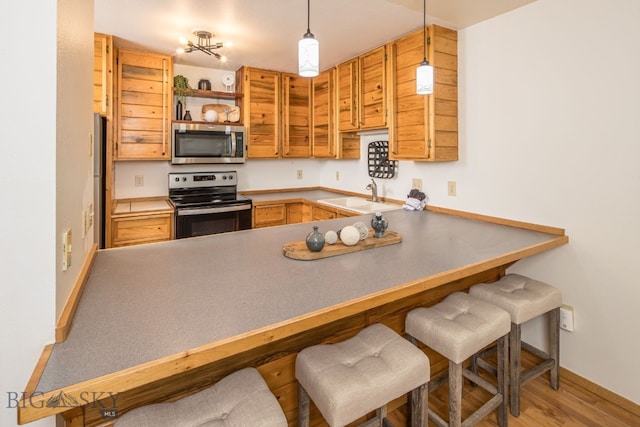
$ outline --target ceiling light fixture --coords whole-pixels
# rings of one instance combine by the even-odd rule
[[[319,73],[319,42],[310,31],[310,0],[308,0],[308,14],[307,31],[299,41],[298,44],[298,53],[299,75],[305,77],[316,77]]]
[[[433,87],[434,81],[433,68],[427,60],[426,55],[427,38],[426,35],[426,0],[424,0],[424,15],[423,28],[424,36],[423,34],[424,50],[424,58],[416,70],[416,92],[420,95],[427,95],[433,93]]]
[[[214,56],[222,62],[226,62],[227,58],[214,50],[224,47],[230,47],[232,43],[225,43],[219,42],[212,44],[211,39],[214,35],[210,32],[201,29],[197,29],[192,32],[198,39],[197,45],[189,40],[181,38],[180,43],[184,46],[177,49],[177,53],[181,54],[184,53],[188,53],[196,51],[200,51],[210,55]]]

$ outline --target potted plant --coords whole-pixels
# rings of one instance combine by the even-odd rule
[[[176,97],[176,102],[181,102],[186,110],[186,97],[191,93],[192,89],[189,84],[188,80],[185,76],[181,75],[175,75],[174,78],[174,93]]]

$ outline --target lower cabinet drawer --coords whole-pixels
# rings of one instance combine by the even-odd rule
[[[253,227],[258,228],[279,225],[285,225],[287,222],[287,210],[285,204],[276,204],[272,205],[254,206],[254,220]]]
[[[169,214],[134,217],[112,217],[112,241],[114,247],[131,245],[168,240],[172,239],[173,225],[173,215]]]

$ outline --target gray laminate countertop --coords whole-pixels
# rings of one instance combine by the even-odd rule
[[[444,272],[483,262],[550,241],[559,236],[551,234],[433,212],[396,210],[384,213],[389,221],[389,229],[400,233],[404,240],[398,244],[312,261],[291,260],[282,255],[283,244],[290,241],[303,240],[316,224],[322,233],[361,221],[369,225],[370,215],[252,230],[98,251],[80,302],[67,340],[55,345],[37,387],[38,392],[52,391],[284,321]]]

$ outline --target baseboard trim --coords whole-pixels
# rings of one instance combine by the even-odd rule
[[[65,341],[70,331],[73,319],[83,291],[97,253],[97,246],[95,243],[90,249],[85,259],[79,275],[68,299],[56,326],[55,335],[56,344]]]
[[[561,379],[571,382],[591,392],[600,396],[604,399],[628,411],[637,416],[640,416],[640,406],[632,401],[621,396],[601,386],[562,367],[560,367],[560,375]]]

